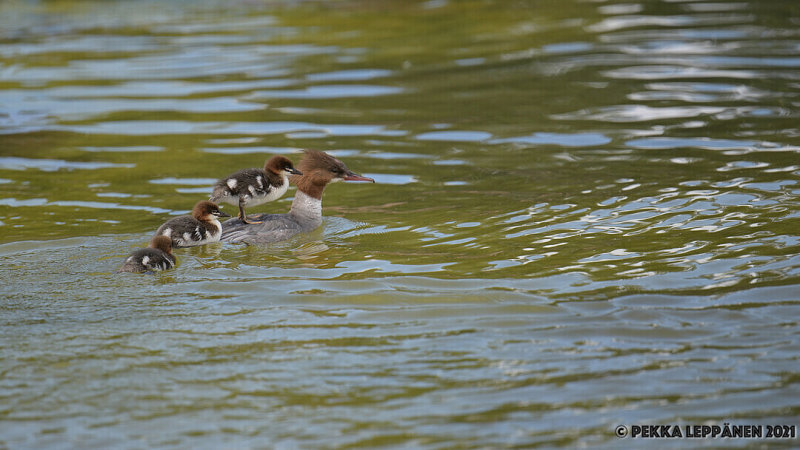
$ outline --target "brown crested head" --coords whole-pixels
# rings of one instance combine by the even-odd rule
[[[270,172],[280,176],[281,175],[302,175],[302,172],[298,171],[290,160],[284,156],[280,155],[276,155],[266,161],[264,170],[269,173]]]
[[[198,202],[194,207],[192,211],[192,216],[198,220],[209,220],[212,218],[208,216],[217,217],[230,217],[229,215],[223,212],[219,209],[218,205],[213,202],[207,200]]]
[[[298,168],[302,171],[303,176],[293,176],[292,181],[297,185],[298,189],[315,198],[321,199],[322,192],[328,183],[341,180],[350,181],[367,181],[374,182],[373,179],[359,175],[349,170],[343,162],[336,158],[326,153],[315,150],[305,150],[305,155],[298,164]]]
[[[152,248],[161,250],[169,254],[173,253],[172,252],[172,245],[171,238],[167,236],[163,235],[158,235],[153,237],[149,245]]]

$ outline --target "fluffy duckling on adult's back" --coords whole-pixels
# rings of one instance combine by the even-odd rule
[[[160,271],[169,269],[175,266],[176,260],[172,253],[170,237],[158,235],[153,237],[148,248],[139,249],[131,253],[117,272],[123,272],[142,273],[152,271]]]
[[[218,218],[231,216],[220,210],[216,204],[210,201],[200,201],[194,207],[191,215],[185,215],[172,218],[158,228],[155,235],[163,235],[169,237],[173,247],[185,247],[201,245],[219,241],[222,228]]]
[[[300,171],[296,170],[290,160],[284,156],[276,155],[267,160],[263,170],[257,168],[243,169],[217,181],[209,201],[222,202],[239,206],[238,218],[245,223],[252,223],[247,220],[245,212],[245,206],[254,206],[276,200],[286,193],[289,185],[288,175],[303,175]]]
[[[226,242],[260,244],[286,240],[299,233],[310,231],[322,225],[322,195],[325,188],[329,183],[340,181],[362,181],[375,182],[372,178],[365,177],[351,171],[343,162],[331,155],[320,151],[306,150],[303,159],[297,164],[303,175],[291,177],[297,189],[289,214],[263,214],[255,216],[258,221],[251,224],[238,219],[232,219],[223,223],[223,233],[221,240]]]

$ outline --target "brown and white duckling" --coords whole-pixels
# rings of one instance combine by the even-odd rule
[[[295,169],[291,161],[286,157],[278,155],[267,160],[263,169],[253,168],[241,170],[217,181],[214,187],[210,200],[214,202],[223,202],[239,206],[239,213],[238,218],[244,223],[249,223],[244,210],[245,206],[254,206],[276,200],[286,193],[289,185],[288,175],[303,175],[300,171]]]
[[[200,201],[194,207],[191,215],[184,215],[172,218],[158,228],[155,234],[170,237],[172,247],[185,247],[202,245],[219,241],[222,228],[218,218],[231,216],[221,211],[217,205],[210,201]]]
[[[172,253],[171,239],[168,236],[158,235],[153,237],[148,248],[139,249],[131,253],[117,272],[123,272],[142,273],[152,271],[160,271],[169,269],[174,267],[176,263],[176,259]]]

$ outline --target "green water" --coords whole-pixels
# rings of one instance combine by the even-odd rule
[[[330,447],[473,448],[655,444],[676,447],[797,446],[797,439],[620,440],[613,432],[618,425],[800,424],[800,336],[797,319],[800,308],[800,94],[800,6],[790,0],[729,2],[435,1],[424,2],[13,1],[0,3],[0,386],[0,448],[326,448]],[[325,190],[323,228],[265,248],[221,243],[176,251],[177,269],[154,275],[115,274],[128,252],[145,245],[158,225],[207,197],[214,179],[282,153],[297,162],[304,147],[328,151],[377,184],[337,183]],[[282,199],[247,212],[286,212],[294,192]]]

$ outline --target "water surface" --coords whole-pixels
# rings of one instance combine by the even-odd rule
[[[793,1],[614,2],[548,1],[208,2],[6,2],[0,5],[0,397],[0,447],[175,448],[457,447],[618,446],[617,424],[800,424],[798,356],[800,352],[800,132],[798,125],[800,11]],[[322,229],[266,247],[220,244],[177,250],[178,268],[151,275],[115,274],[127,253],[146,244],[157,226],[207,196],[215,179],[244,167],[256,167],[276,153],[298,160],[304,147],[328,151],[377,184],[332,184],[325,193]],[[796,445],[796,440],[658,441],[670,446]],[[286,212],[293,193],[254,212]]]

